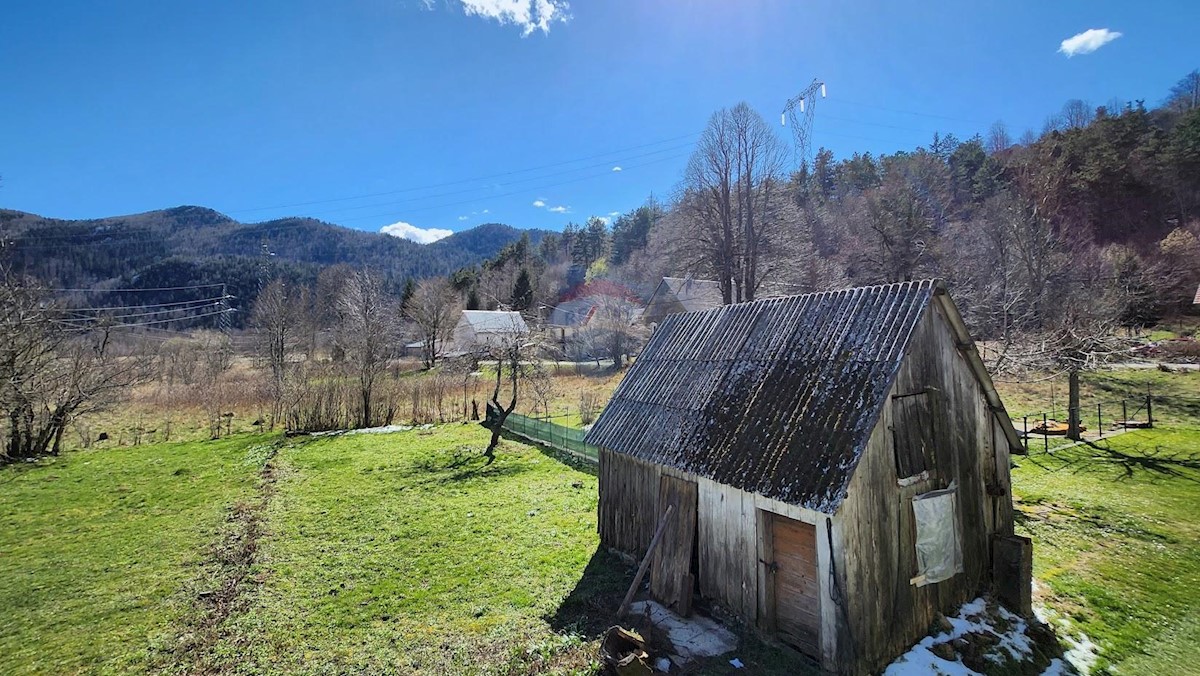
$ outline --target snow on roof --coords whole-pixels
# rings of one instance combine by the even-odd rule
[[[528,333],[528,328],[519,312],[510,311],[497,311],[463,310],[462,319],[477,333]]]

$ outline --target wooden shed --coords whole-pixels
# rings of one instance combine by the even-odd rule
[[[940,281],[922,281],[771,299],[666,317],[586,438],[599,448],[599,533],[604,546],[642,557],[668,504],[676,506],[651,568],[651,592],[658,601],[686,615],[696,594],[762,631],[812,657],[827,671],[859,673],[880,669],[927,632],[937,612],[950,612],[992,584],[995,552],[1018,550],[1027,563],[995,567],[1028,588],[1028,541],[1014,537],[1008,458],[1020,449],[1019,440],[959,314]]]

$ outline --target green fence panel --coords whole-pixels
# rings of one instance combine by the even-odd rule
[[[520,414],[512,413],[505,420],[504,427],[514,433],[563,451],[594,463],[598,461],[598,448],[585,443],[584,438],[586,434],[583,430],[568,427],[544,420],[535,419]]]

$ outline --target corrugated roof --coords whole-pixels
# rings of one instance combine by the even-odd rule
[[[589,433],[587,443],[676,468],[745,490],[831,514],[840,504],[900,364],[913,330],[928,305],[939,282],[921,281],[770,299],[669,316],[662,322]]]
[[[463,319],[469,324],[476,333],[527,333],[528,329],[520,313],[508,311],[495,311],[463,310],[462,315]]]

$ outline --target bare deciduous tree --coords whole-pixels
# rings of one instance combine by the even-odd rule
[[[614,368],[618,369],[623,367],[627,355],[635,352],[648,337],[648,328],[636,322],[638,306],[629,299],[608,295],[596,296],[596,303],[586,324],[573,339],[583,344],[571,350],[576,354],[583,352],[595,359],[607,358],[612,360]]]
[[[540,346],[531,337],[514,326],[513,330],[500,333],[497,340],[484,348],[488,356],[495,361],[496,379],[491,399],[487,404],[485,419],[480,425],[491,431],[491,438],[484,454],[489,465],[495,457],[494,451],[499,442],[504,423],[516,407],[518,402],[519,382],[533,370],[541,366],[530,360],[540,353]],[[507,407],[499,400],[506,373],[511,387],[511,397]]]
[[[361,408],[361,427],[370,427],[373,419],[372,408],[376,382],[387,366],[388,361],[397,353],[396,344],[398,339],[396,299],[386,293],[379,277],[365,270],[360,270],[347,277],[338,301],[338,344],[345,355],[347,367],[357,379]]]
[[[684,225],[689,236],[676,240],[687,263],[697,272],[717,277],[725,303],[753,301],[764,280],[773,272],[770,263],[780,252],[787,230],[779,207],[789,202],[782,180],[785,156],[784,147],[775,132],[760,115],[743,102],[730,109],[720,110],[712,116],[688,164],[674,216],[676,224]]]
[[[1012,144],[1012,139],[1005,124],[1001,121],[996,121],[989,129],[987,140],[987,150],[991,153],[996,153],[1006,151]]]
[[[444,350],[445,343],[451,340],[454,328],[462,312],[459,296],[446,278],[435,278],[421,281],[404,309],[404,314],[416,327],[422,341],[422,361],[427,369],[433,368],[441,357]]]
[[[60,321],[58,308],[30,281],[5,274],[0,290],[0,407],[7,422],[7,439],[1,453],[7,461],[60,453],[63,433],[76,417],[108,407],[130,387],[150,380],[153,375],[153,357],[140,346],[118,355],[110,329],[103,326],[85,328]]]
[[[255,302],[250,318],[250,327],[254,332],[258,355],[268,366],[270,377],[268,388],[273,405],[271,415],[271,429],[282,418],[285,394],[295,366],[296,356],[302,345],[310,336],[307,290],[286,285],[281,279],[275,279],[260,292]]]

